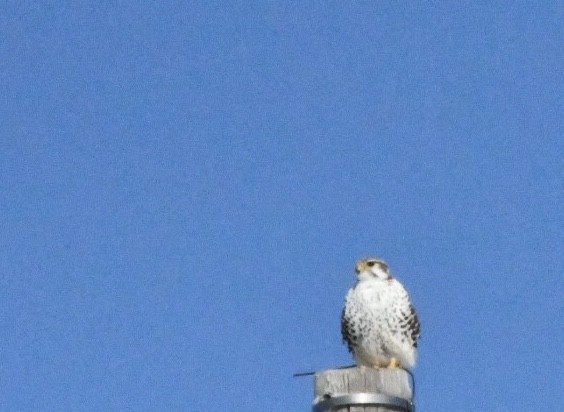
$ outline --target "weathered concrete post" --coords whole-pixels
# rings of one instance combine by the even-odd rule
[[[331,412],[335,411],[344,412],[378,412],[399,411],[414,412],[413,395],[410,376],[404,369],[381,369],[352,367],[347,369],[338,369],[322,371],[315,374],[315,398],[312,412]]]

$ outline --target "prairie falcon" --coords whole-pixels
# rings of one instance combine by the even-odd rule
[[[420,325],[417,315],[407,292],[400,282],[393,278],[387,264],[382,260],[370,258],[359,261],[356,266],[357,281],[347,294],[341,320],[341,328],[343,339],[346,343],[356,362],[360,366],[397,368],[401,367],[409,369],[414,367],[416,360],[417,341],[420,334]]]

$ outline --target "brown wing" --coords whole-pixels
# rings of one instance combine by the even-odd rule
[[[420,336],[421,329],[419,320],[414,307],[411,303],[409,307],[410,311],[407,317],[406,322],[407,328],[407,332],[412,342],[413,347],[417,348],[418,339]]]
[[[353,349],[357,342],[358,338],[354,326],[354,322],[347,316],[346,311],[346,307],[342,310],[341,321],[341,330],[343,342],[347,344],[349,352],[353,352]]]

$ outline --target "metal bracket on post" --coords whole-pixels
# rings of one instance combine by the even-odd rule
[[[386,406],[394,410],[405,412],[415,412],[415,407],[412,402],[402,398],[382,394],[366,393],[350,393],[348,394],[337,394],[323,400],[313,405],[313,412],[329,412],[333,410],[333,408],[342,408],[350,406]]]

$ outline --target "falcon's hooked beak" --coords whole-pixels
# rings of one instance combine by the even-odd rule
[[[362,261],[358,262],[355,268],[356,275],[357,274],[359,274],[367,269],[368,265],[367,267],[366,261]]]
[[[370,266],[372,266],[367,263],[370,262],[366,259],[363,259],[357,263],[355,269],[354,269],[357,275],[365,271],[370,270]]]

